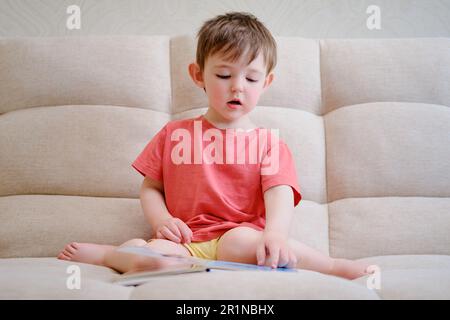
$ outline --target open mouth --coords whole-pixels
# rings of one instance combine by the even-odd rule
[[[237,105],[242,105],[240,101],[238,100],[232,100],[228,102],[228,104]]]
[[[229,108],[234,110],[238,109],[241,105],[241,102],[238,100],[233,100],[228,102],[227,103],[227,104]]]

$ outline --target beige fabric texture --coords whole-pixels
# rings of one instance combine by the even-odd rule
[[[334,257],[367,260],[381,267],[381,289],[369,290],[365,278],[349,281],[304,270],[297,274],[245,272],[222,272],[161,277],[134,289],[110,283],[117,273],[107,268],[56,260],[56,255],[70,241],[118,245],[129,239],[151,237],[150,227],[143,217],[138,195],[142,176],[131,167],[132,162],[164,124],[171,120],[189,118],[203,114],[207,108],[206,95],[188,78],[187,67],[195,58],[195,39],[189,35],[173,36],[107,36],[28,38],[0,38],[0,267],[1,299],[415,299],[450,299],[450,102],[450,38],[323,40],[277,37],[278,59],[273,86],[261,97],[257,108],[249,115],[257,125],[280,130],[280,136],[289,146],[294,157],[303,199],[295,209],[290,236]],[[82,267],[84,285],[81,290],[68,290],[66,269],[71,263]]]

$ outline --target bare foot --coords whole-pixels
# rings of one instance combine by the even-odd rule
[[[59,254],[57,257],[58,259],[79,262],[104,266],[104,258],[107,251],[113,250],[117,247],[114,246],[94,244],[90,243],[82,243],[72,242],[65,247]]]
[[[338,259],[334,259],[331,274],[336,276],[343,277],[347,279],[351,280],[373,273],[369,269],[370,264],[368,263],[356,260]]]

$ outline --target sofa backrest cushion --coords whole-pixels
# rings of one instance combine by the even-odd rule
[[[262,97],[251,117],[259,125],[280,130],[280,136],[289,146],[294,156],[303,199],[296,210],[291,232],[294,237],[333,256],[353,258],[386,254],[450,254],[450,161],[449,137],[450,133],[450,39],[319,40],[278,37],[279,58],[273,85]],[[0,256],[55,256],[66,242],[73,241],[118,244],[131,238],[149,238],[149,226],[142,216],[138,198],[142,177],[131,168],[131,163],[157,131],[169,120],[196,116],[206,110],[207,102],[204,92],[193,84],[187,73],[187,66],[195,58],[195,40],[191,35],[175,36],[121,36],[0,39],[0,203]]]

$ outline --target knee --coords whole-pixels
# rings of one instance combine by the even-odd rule
[[[262,236],[262,232],[248,227],[237,227],[226,232],[221,238],[218,245],[217,254],[217,259],[221,260],[256,264],[256,248]]]
[[[127,241],[124,243],[120,245],[120,247],[133,246],[143,246],[147,244],[147,241],[146,241],[142,239],[136,238],[137,239],[132,239]]]

